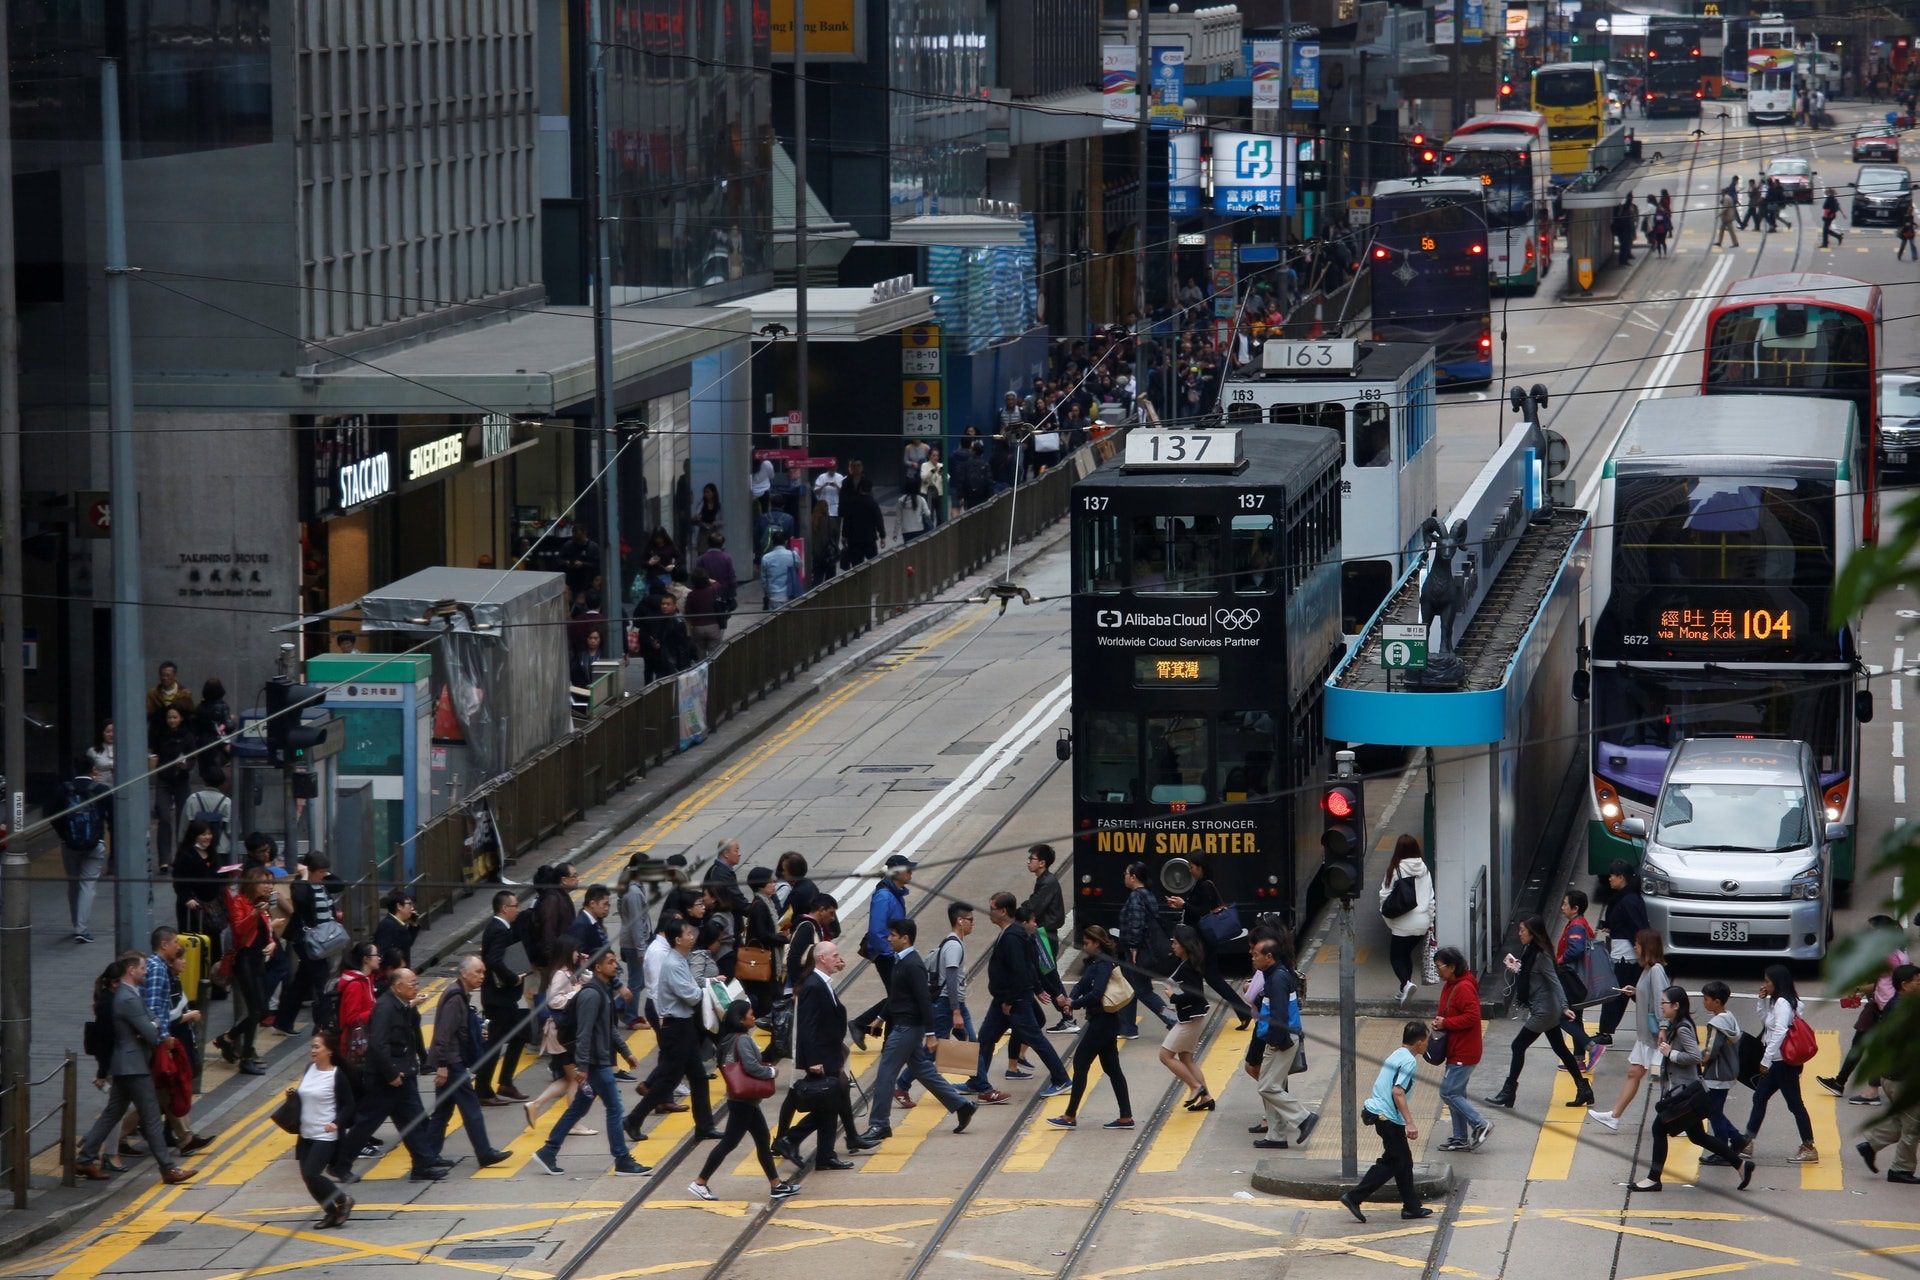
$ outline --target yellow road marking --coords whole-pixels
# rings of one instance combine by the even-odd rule
[[[1776,1255],[1770,1255],[1673,1233],[1655,1231],[1622,1223],[1598,1221],[1589,1218],[1567,1215],[1560,1220],[1612,1233],[1628,1235],[1680,1245],[1758,1262],[1789,1266],[1799,1266],[1798,1260]]]
[[[204,1184],[218,1186],[242,1186],[262,1174],[271,1163],[292,1153],[296,1138],[268,1122],[254,1129],[248,1140],[215,1175],[200,1179]]]
[[[638,1278],[668,1274],[677,1271],[699,1268],[710,1268],[715,1264],[715,1259],[698,1259],[681,1262],[662,1263],[640,1268],[622,1270],[591,1278],[591,1280],[638,1280]]]
[[[1831,1274],[1841,1277],[1845,1280],[1883,1280],[1883,1278],[1869,1273],[1864,1273],[1840,1271],[1835,1271]]]
[[[747,1256],[766,1256],[829,1243],[858,1240],[879,1244],[910,1245],[910,1240],[892,1233],[897,1231],[937,1225],[939,1218],[929,1218],[886,1224],[872,1228],[859,1228],[829,1225],[781,1215],[772,1221],[780,1227],[823,1233],[803,1239],[764,1247],[750,1251]]]
[[[1699,1277],[1744,1271],[1757,1264],[1745,1262],[1732,1263],[1652,1274],[1630,1278],[1630,1280],[1694,1280]]]
[[[861,1175],[898,1173],[926,1139],[949,1114],[942,1103],[932,1094],[923,1092],[913,1108],[904,1110],[895,1104],[889,1114],[897,1119],[892,1123],[893,1136],[864,1160],[860,1170]],[[876,1080],[874,1087],[876,1091],[883,1086]]]
[[[970,1254],[951,1255],[962,1260],[1023,1275],[1034,1276],[1053,1276],[1055,1272],[1011,1259],[1002,1259]]]
[[[250,1277],[304,1270],[374,1257],[399,1257],[405,1260],[422,1261],[504,1276],[524,1277],[528,1280],[552,1280],[548,1272],[518,1270],[500,1270],[483,1263],[458,1261],[415,1251],[472,1240],[494,1238],[503,1232],[498,1226],[392,1245],[368,1245],[339,1250],[340,1238],[263,1224],[246,1224],[215,1215],[203,1215],[198,1221],[323,1244],[337,1251],[324,1257],[252,1267],[217,1277],[213,1280],[246,1280]],[[536,1230],[609,1216],[604,1213],[575,1213],[552,1219],[538,1220],[518,1225],[511,1230]]]
[[[1173,1110],[1154,1139],[1139,1167],[1142,1173],[1174,1172],[1188,1153],[1208,1112],[1189,1112],[1177,1101]],[[1240,1068],[1245,1052],[1245,1043],[1229,1030],[1222,1030],[1202,1064],[1202,1073],[1215,1097],[1220,1098],[1243,1073]]]
[[[1205,1213],[1194,1210],[1156,1204],[1145,1200],[1131,1201],[1129,1207],[1133,1212],[1152,1213],[1268,1237],[1283,1238],[1297,1235],[1297,1233],[1278,1229],[1214,1214]]]
[[[1049,1117],[1063,1115],[1070,1096],[1061,1095],[1044,1102],[1031,1127],[1002,1165],[1004,1171],[1012,1173],[1036,1173],[1041,1171],[1069,1131],[1045,1123]],[[1089,1064],[1088,1093],[1096,1086],[1103,1073],[1097,1059]]]
[[[618,1209],[626,1202],[613,1200],[580,1200],[526,1203],[515,1203],[507,1207],[497,1203],[413,1203],[356,1201],[355,1212],[459,1214],[478,1212],[499,1212],[503,1207],[519,1210],[555,1210]],[[266,1217],[306,1213],[315,1208],[310,1202],[301,1204],[231,1210],[225,1210],[226,1216],[245,1217],[255,1216]],[[191,1220],[197,1215],[175,1215]]]
[[[152,1210],[136,1217],[123,1229],[108,1235],[80,1249],[69,1263],[53,1274],[53,1280],[90,1280],[104,1272],[114,1270],[116,1263],[142,1246],[154,1232],[163,1228],[172,1218],[164,1209],[177,1192],[162,1197]]]
[[[1844,1162],[1840,1154],[1848,1148],[1842,1142],[1836,1113],[1843,1100],[1816,1088],[1809,1094],[1803,1087],[1802,1098],[1812,1125],[1814,1146],[1823,1153],[1822,1162],[1800,1165],[1800,1185],[1803,1190],[1842,1191]],[[1818,1050],[1813,1063],[1840,1061],[1843,1055],[1839,1033],[1835,1031],[1818,1031],[1816,1035]],[[1803,1069],[1802,1084],[1812,1077]]]
[[[1581,1129],[1586,1120],[1586,1109],[1565,1107],[1575,1096],[1576,1086],[1571,1076],[1554,1061],[1554,1086],[1548,1104],[1547,1116],[1539,1125],[1533,1159],[1528,1174],[1529,1180],[1566,1180],[1569,1176]]]

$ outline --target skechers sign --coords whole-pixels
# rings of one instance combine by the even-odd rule
[[[1262,615],[1261,608],[1249,606],[1223,606],[1211,608],[1170,608],[1163,610],[1103,609],[1095,611],[1096,644],[1102,647],[1141,648],[1216,649],[1234,647],[1256,647],[1261,643],[1257,633]]]
[[[409,452],[408,481],[416,480],[447,468],[457,466],[463,460],[463,434],[453,434],[412,448]]]
[[[385,496],[392,491],[390,455],[384,451],[342,466],[336,472],[336,506],[343,512]]]

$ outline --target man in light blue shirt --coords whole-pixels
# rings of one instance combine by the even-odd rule
[[[698,927],[692,920],[681,920],[670,950],[663,957],[653,996],[659,1019],[657,1064],[647,1080],[638,1087],[641,1102],[623,1120],[629,1140],[641,1141],[643,1120],[654,1110],[667,1104],[682,1079],[689,1087],[697,1140],[722,1137],[714,1127],[705,1068],[701,1055],[701,989],[693,977],[688,957],[697,937]]]
[[[1417,1128],[1411,1119],[1408,1100],[1417,1076],[1417,1062],[1426,1045],[1429,1030],[1424,1022],[1410,1021],[1404,1025],[1402,1046],[1383,1061],[1371,1094],[1363,1105],[1362,1120],[1374,1126],[1382,1142],[1383,1152],[1355,1186],[1338,1198],[1358,1222],[1367,1221],[1360,1207],[1367,1197],[1391,1180],[1396,1182],[1403,1203],[1402,1219],[1430,1218],[1434,1211],[1421,1204],[1413,1179],[1413,1163],[1410,1142],[1418,1138]]]

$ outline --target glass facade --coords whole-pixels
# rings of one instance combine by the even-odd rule
[[[941,212],[941,202],[960,197],[978,198],[986,193],[986,92],[991,70],[985,0],[918,0],[889,6],[890,111],[889,198],[894,217]]]
[[[766,9],[747,0],[614,0],[607,65],[609,132],[609,198],[614,219],[612,284],[661,294],[720,285],[766,271],[765,253],[771,232],[771,153],[769,28]]]

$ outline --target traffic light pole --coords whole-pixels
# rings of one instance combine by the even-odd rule
[[[1339,960],[1340,1040],[1341,1055],[1340,1082],[1342,1116],[1341,1133],[1341,1178],[1357,1179],[1358,1145],[1357,1131],[1359,1124],[1356,1069],[1357,1039],[1356,961],[1353,922],[1353,897],[1344,897],[1340,905],[1340,956]]]

